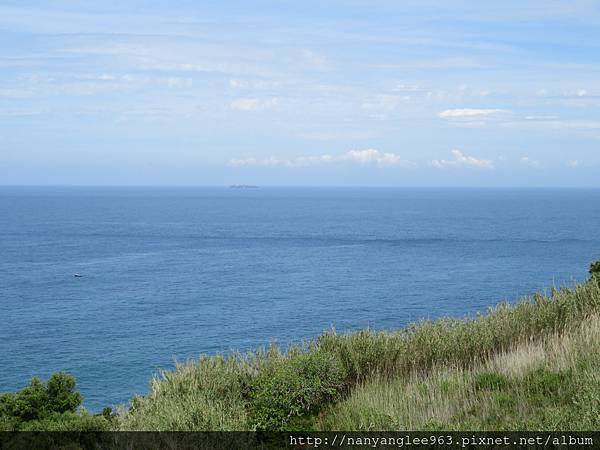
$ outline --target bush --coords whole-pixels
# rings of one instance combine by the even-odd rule
[[[35,377],[31,381],[30,385],[15,393],[0,394],[0,430],[5,431],[26,430],[71,431],[81,431],[107,429],[109,423],[104,417],[92,416],[86,413],[81,414],[75,413],[82,400],[81,394],[75,390],[76,379],[71,375],[61,372],[57,372],[50,377],[46,383]]]
[[[592,280],[596,280],[600,285],[600,260],[598,260],[598,261],[591,263],[589,271]]]
[[[250,387],[250,401],[251,419],[256,430],[282,430],[289,429],[291,421],[306,414],[315,412],[322,405],[339,397],[344,385],[345,373],[340,363],[330,354],[315,350],[308,353],[299,354],[286,358],[277,359],[269,362],[253,381]]]
[[[565,372],[559,371],[552,371],[546,368],[538,368],[527,375],[523,381],[525,389],[532,395],[542,398],[557,398],[560,391],[572,385],[568,382],[573,376],[569,371]]]
[[[476,375],[474,382],[476,390],[498,390],[506,388],[508,386],[509,382],[506,376],[502,374],[495,372],[483,372]]]
[[[18,431],[35,431],[68,432],[103,431],[108,431],[110,428],[110,423],[106,418],[101,415],[92,415],[86,412],[80,414],[72,412],[54,413],[47,416],[40,420],[35,420],[22,423]]]
[[[50,377],[46,383],[47,399],[47,409],[52,412],[58,413],[69,412],[74,412],[79,405],[81,404],[82,400],[81,394],[75,390],[76,381],[74,377],[64,372],[57,372]]]

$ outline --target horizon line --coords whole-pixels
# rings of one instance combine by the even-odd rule
[[[600,185],[596,186],[592,185],[587,186],[571,185],[517,185],[513,186],[505,185],[319,185],[267,184],[263,185],[257,184],[156,184],[40,184],[0,184],[0,189],[7,188],[120,188],[124,189],[129,188],[163,188],[167,189],[212,188],[252,189],[289,188],[299,189],[303,188],[310,189],[424,189],[577,189],[596,190],[600,189]]]

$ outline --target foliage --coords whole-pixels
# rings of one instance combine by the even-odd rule
[[[61,372],[56,372],[45,383],[34,377],[31,381],[30,385],[15,393],[0,394],[0,430],[6,431],[19,430],[32,430],[77,431],[103,429],[108,428],[108,423],[105,419],[92,416],[84,412],[80,414],[75,412],[82,402],[81,394],[75,390],[76,379],[71,375]]]
[[[596,279],[595,280],[600,284],[600,260],[591,263],[589,270],[592,280]]]
[[[250,388],[250,401],[252,427],[261,430],[280,430],[289,429],[289,422],[293,419],[314,411],[320,406],[338,398],[343,386],[344,370],[340,363],[330,354],[318,350],[309,353],[299,354],[286,359],[282,358],[269,362],[254,379]]]
[[[80,413],[68,412],[60,414],[58,413],[53,413],[47,416],[42,419],[25,422],[20,426],[19,431],[53,431],[60,432],[75,431],[79,432],[88,431],[107,431],[111,429],[111,424],[102,415],[92,415],[84,411]]]
[[[502,374],[495,372],[485,371],[475,376],[474,385],[477,390],[499,390],[506,387],[509,383],[507,377]]]

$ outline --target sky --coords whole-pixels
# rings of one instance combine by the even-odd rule
[[[600,3],[593,1],[512,0],[479,2],[473,1],[394,0],[214,1],[171,0],[167,1],[3,0],[0,5],[0,185],[220,185],[237,184],[315,186],[538,186],[600,187]]]

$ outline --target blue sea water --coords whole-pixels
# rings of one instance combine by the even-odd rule
[[[162,368],[172,368],[174,362],[235,349],[252,349],[275,340],[282,343],[310,338],[333,326],[342,331],[368,327],[394,329],[423,318],[470,315],[502,300],[514,301],[523,295],[585,279],[590,261],[600,258],[600,190],[343,189],[291,188],[232,189],[218,188],[17,188],[0,188],[0,392],[22,388],[32,376],[46,377],[59,369],[75,374],[89,410],[126,402],[135,394],[145,394],[151,376]]]

